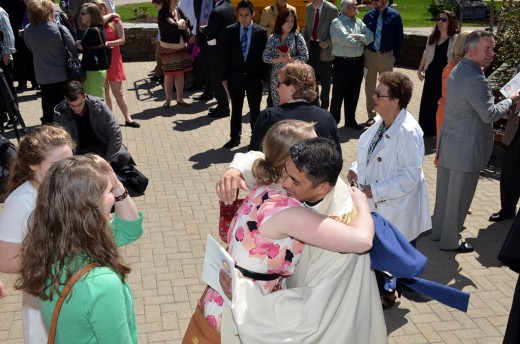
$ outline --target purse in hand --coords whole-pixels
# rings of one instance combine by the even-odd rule
[[[197,302],[197,306],[184,335],[182,342],[182,344],[220,344],[221,340],[220,333],[216,330],[213,327],[204,317],[203,306],[202,302],[209,289],[209,286],[207,286],[201,297]]]
[[[81,62],[78,57],[71,53],[67,46],[63,36],[63,34],[61,26],[58,26],[61,38],[65,48],[66,55],[65,60],[65,64],[67,76],[68,80],[84,81],[85,74]]]
[[[241,206],[244,200],[237,198],[232,204],[228,205],[225,204],[221,201],[219,201],[220,210],[219,229],[219,235],[222,241],[227,243],[227,237],[229,230],[230,225],[234,217],[238,210]],[[238,191],[237,194],[238,197]]]

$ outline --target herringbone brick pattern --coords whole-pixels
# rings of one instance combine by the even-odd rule
[[[250,135],[248,116],[244,116],[243,139],[241,146],[231,152],[221,147],[229,138],[229,118],[215,120],[205,116],[207,107],[215,102],[195,104],[187,108],[174,106],[167,109],[162,109],[163,91],[159,84],[148,82],[147,74],[153,67],[153,63],[142,62],[125,64],[128,79],[125,84],[126,93],[134,118],[142,124],[140,129],[122,128],[124,141],[137,162],[140,170],[151,179],[146,195],[135,199],[139,208],[145,212],[145,233],[139,241],[122,249],[133,270],[129,278],[133,290],[139,330],[139,343],[179,343],[203,288],[200,278],[207,232],[217,237],[217,222],[218,205],[214,183],[225,170],[234,153],[245,151]],[[424,277],[471,293],[470,306],[466,314],[449,308],[435,301],[401,298],[396,306],[385,312],[390,343],[501,343],[504,332],[517,276],[498,263],[496,256],[512,221],[491,225],[487,220],[488,216],[499,208],[499,185],[496,168],[490,168],[481,179],[472,206],[473,213],[467,217],[463,234],[476,248],[475,254],[457,255],[441,251],[426,236],[418,241],[418,249],[430,259]],[[12,288],[16,276],[0,275],[0,279],[7,285],[8,296],[0,301],[0,343],[22,343],[21,308],[21,294]],[[28,125],[36,125],[41,114],[40,102],[32,90],[20,95],[20,109]],[[344,177],[354,157],[360,132],[341,127],[340,131],[345,162]],[[433,165],[434,142],[429,137],[426,141],[427,153],[424,164],[432,212],[434,206],[436,170]],[[415,83],[414,96],[408,110],[417,117],[423,84],[417,80],[415,71],[399,69],[409,75]],[[358,108],[357,122],[365,122],[365,98],[362,92]],[[122,124],[124,119],[118,109],[116,116]],[[244,114],[249,111],[245,105]]]

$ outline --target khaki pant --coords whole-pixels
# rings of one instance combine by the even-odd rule
[[[372,97],[376,88],[377,76],[383,72],[392,71],[395,62],[395,58],[392,52],[384,53],[376,53],[369,49],[365,49],[365,57],[364,61],[365,73],[365,87],[366,103],[368,118],[370,119],[374,118],[376,114],[373,110],[373,102]]]

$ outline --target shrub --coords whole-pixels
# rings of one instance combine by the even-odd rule
[[[446,10],[450,11],[454,13],[456,12],[456,8],[452,0],[431,0],[431,3],[427,10],[431,14],[433,18],[436,18],[442,10]]]

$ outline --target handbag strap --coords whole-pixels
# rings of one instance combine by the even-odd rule
[[[104,46],[107,44],[103,43],[103,41],[101,37],[99,29],[96,27],[94,27],[98,35],[100,42],[100,46]]]
[[[60,25],[58,24],[59,33],[63,44],[64,46],[66,51],[69,52],[69,50],[65,41],[62,30]]]
[[[54,344],[55,336],[59,314],[66,297],[74,285],[83,275],[87,273],[94,268],[99,266],[99,263],[93,262],[80,269],[76,274],[75,273],[67,283],[61,292],[54,309],[51,322],[48,339],[48,344]]]

